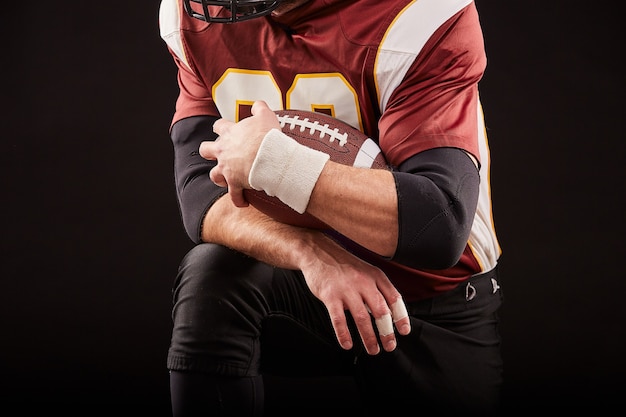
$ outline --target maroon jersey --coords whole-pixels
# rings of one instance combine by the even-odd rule
[[[252,102],[263,99],[273,109],[300,109],[327,113],[357,127],[378,142],[389,164],[396,166],[419,152],[436,147],[453,147],[465,150],[481,162],[481,188],[477,212],[467,248],[457,265],[445,270],[416,270],[365,252],[358,254],[383,269],[407,301],[424,298],[452,288],[472,274],[492,269],[496,264],[500,251],[492,223],[488,176],[489,158],[478,92],[478,83],[484,72],[486,61],[481,30],[475,5],[471,0],[358,0],[312,0],[279,18],[267,17],[231,24],[209,24],[190,17],[184,12],[181,0],[163,0],[160,12],[160,30],[178,66],[180,91],[172,124],[189,116],[210,115],[237,121],[249,115]]]

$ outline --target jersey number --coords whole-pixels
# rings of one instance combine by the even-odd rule
[[[228,69],[213,87],[213,97],[221,116],[229,120],[238,121],[250,115],[250,108],[254,101],[264,100],[273,110],[294,109],[321,112],[337,118],[363,131],[361,120],[359,104],[355,90],[340,73],[326,73],[304,74],[297,75],[284,97],[271,73],[267,71]]]

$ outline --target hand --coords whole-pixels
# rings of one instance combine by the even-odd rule
[[[396,336],[393,330],[392,320],[400,336],[410,333],[410,322],[400,294],[387,277],[381,270],[351,254],[325,235],[318,243],[314,255],[310,261],[304,261],[300,266],[308,286],[314,295],[324,303],[329,313],[339,343],[345,350],[352,349],[353,343],[348,327],[345,312],[349,311],[354,320],[367,353],[373,356],[381,351],[376,335],[378,333],[385,351],[393,351],[397,346]],[[375,331],[372,324],[372,315],[378,327]]]
[[[206,141],[201,143],[199,150],[200,155],[206,159],[219,161],[217,165],[210,171],[210,177],[213,182],[222,187],[228,187],[229,194],[234,204],[239,207],[244,207],[248,205],[242,190],[251,188],[248,179],[251,167],[263,138],[272,128],[281,128],[276,115],[264,102],[258,101],[253,104],[251,111],[253,115],[236,123],[221,118],[213,124],[213,131],[219,135],[215,141]]]

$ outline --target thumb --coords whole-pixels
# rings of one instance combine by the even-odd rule
[[[257,115],[265,111],[272,111],[269,107],[265,101],[259,100],[254,102],[251,108],[251,111],[252,115]]]

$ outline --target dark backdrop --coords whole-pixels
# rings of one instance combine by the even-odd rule
[[[0,25],[2,37],[2,122],[0,168],[2,208],[0,235],[0,339],[1,403],[18,408],[124,415],[124,409],[167,417],[169,404],[165,359],[170,333],[170,292],[177,265],[190,245],[178,217],[171,170],[172,151],[167,131],[177,91],[174,66],[158,34],[158,0],[64,4],[45,2],[4,5]],[[625,289],[622,197],[624,174],[624,73],[617,63],[623,51],[616,12],[604,1],[477,1],[485,30],[489,66],[481,86],[493,157],[492,186],[496,225],[502,244],[501,272],[505,297],[502,327],[504,345],[507,409],[513,411],[544,404],[560,409],[617,405],[624,394],[625,360],[624,301]]]

